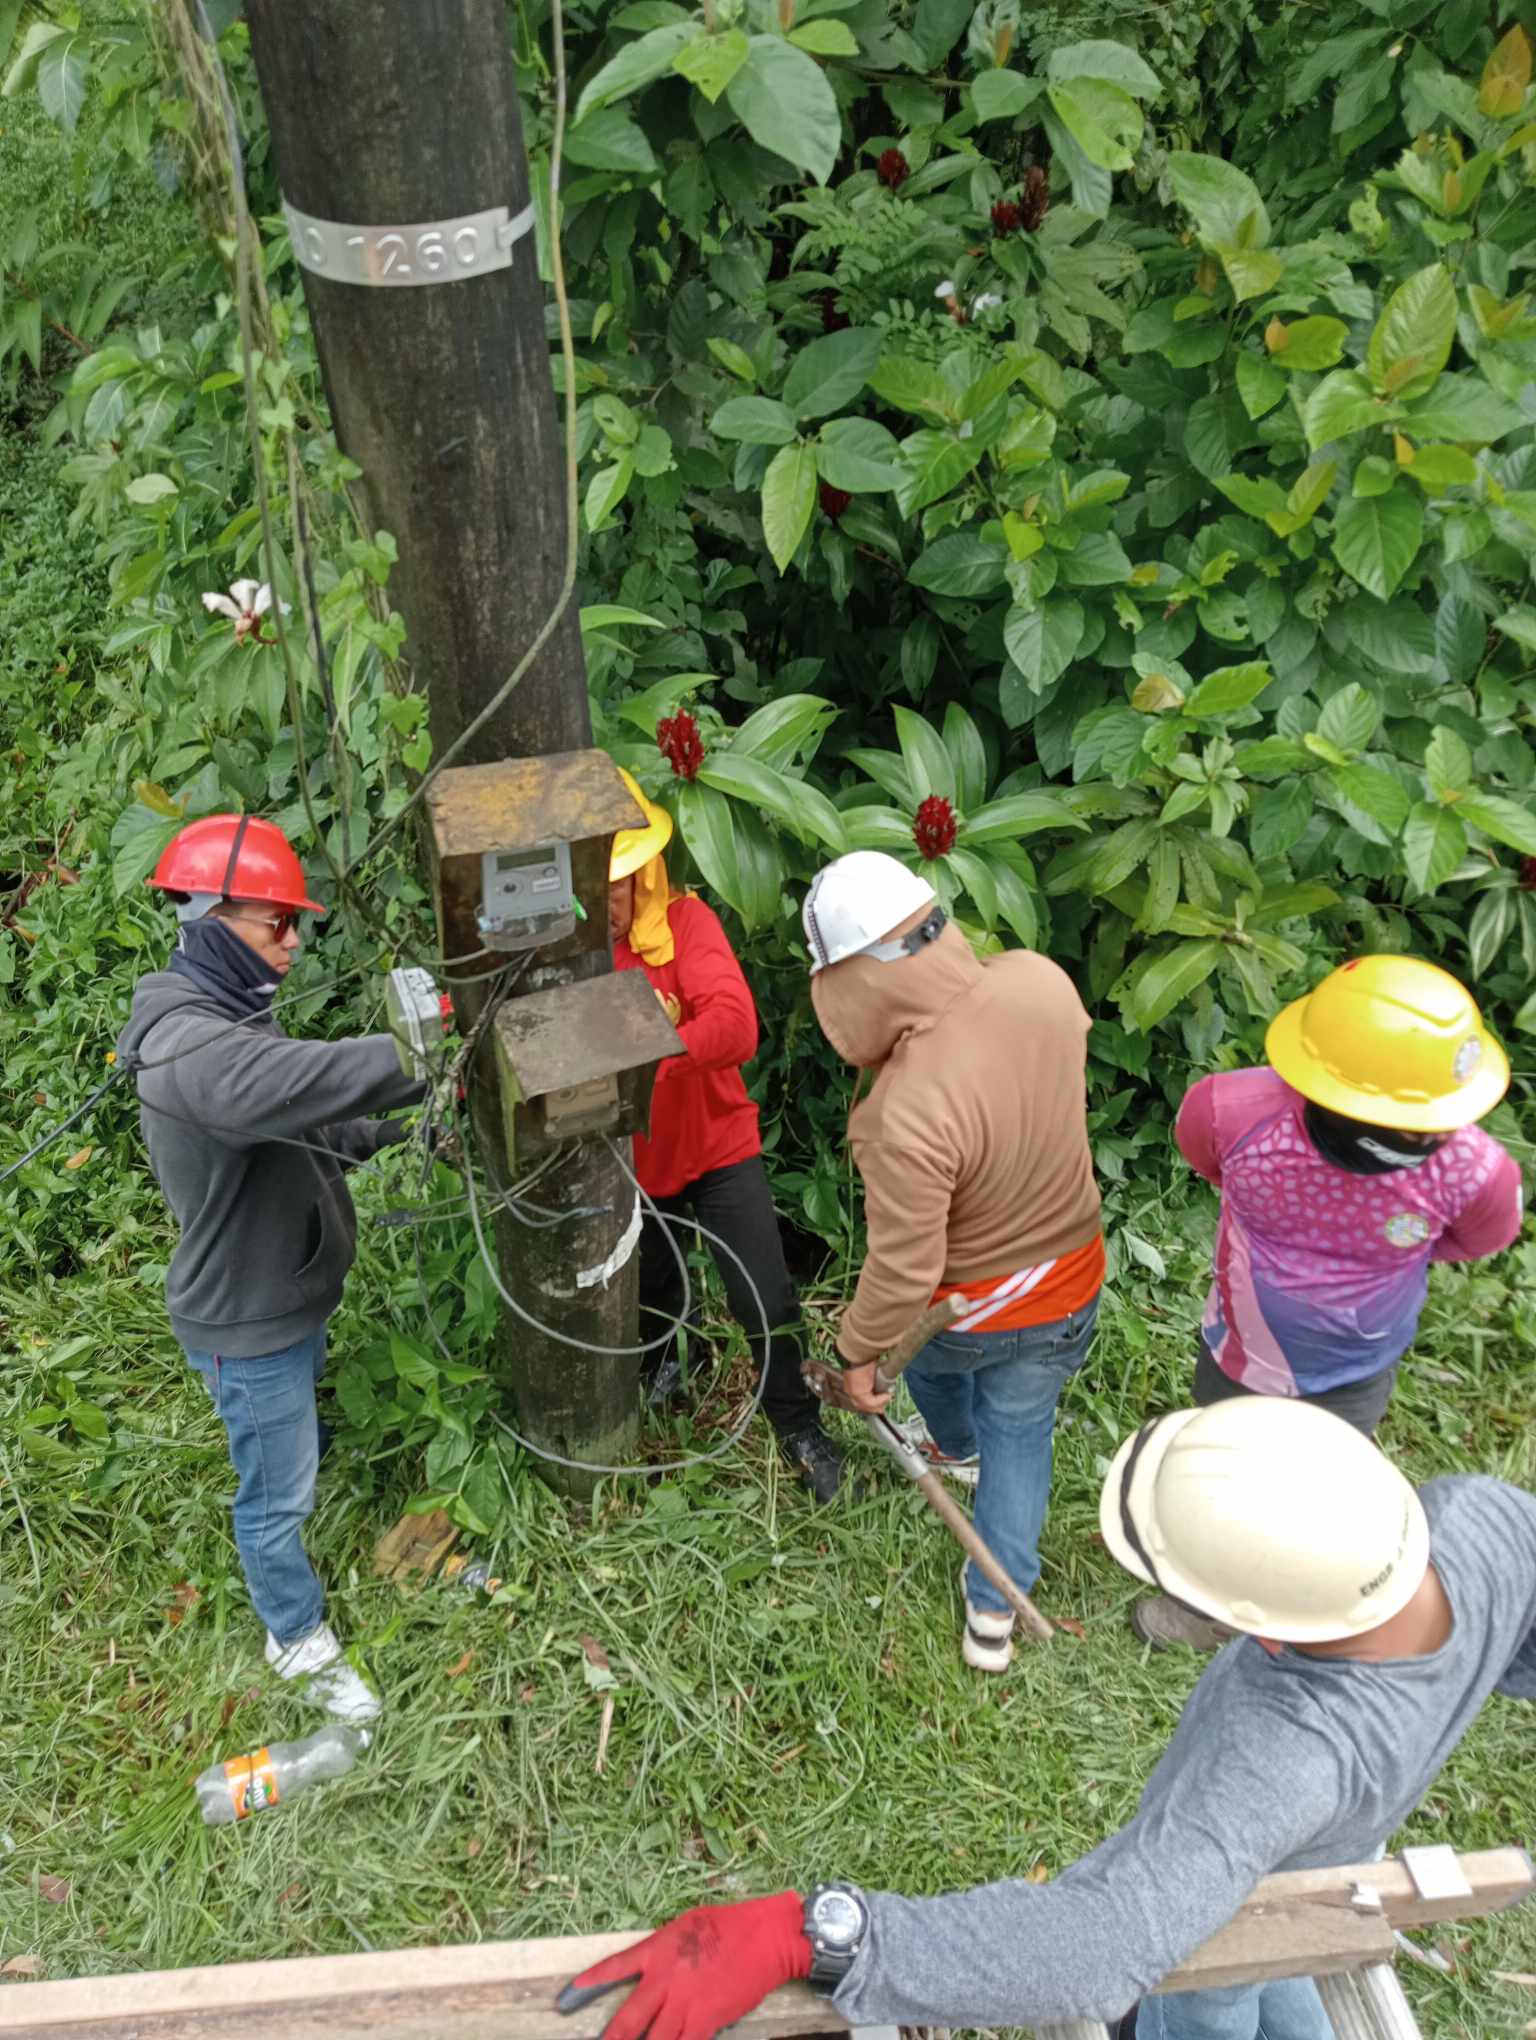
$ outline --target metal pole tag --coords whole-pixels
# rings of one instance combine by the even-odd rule
[[[513,219],[505,205],[446,220],[406,225],[352,225],[314,218],[285,201],[284,208],[295,256],[304,269],[336,281],[370,286],[403,287],[450,282],[512,267],[514,243],[530,231],[535,221],[531,203]]]

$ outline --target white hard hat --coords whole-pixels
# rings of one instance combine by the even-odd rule
[[[1369,1631],[1399,1613],[1420,1586],[1429,1562],[1428,1524],[1415,1489],[1370,1440],[1339,1417],[1300,1400],[1244,1396],[1159,1417],[1122,1444],[1111,1466],[1100,1498],[1100,1528],[1107,1547],[1126,1569],[1200,1612],[1250,1634],[1297,1643],[1336,1641]]]
[[[933,887],[895,858],[879,851],[855,850],[835,860],[815,876],[802,907],[803,926],[811,954],[811,974],[855,955],[867,954],[879,961],[897,961],[923,945],[883,942],[892,929],[936,899]]]

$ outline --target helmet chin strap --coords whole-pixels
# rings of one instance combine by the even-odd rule
[[[939,937],[948,921],[947,913],[936,903],[920,923],[900,938],[871,945],[856,954],[883,963],[896,962],[916,954]]]
[[[1308,1101],[1304,1110],[1307,1133],[1326,1160],[1353,1173],[1365,1175],[1381,1174],[1420,1167],[1444,1145],[1445,1136],[1427,1137],[1421,1144],[1398,1130],[1353,1120]]]

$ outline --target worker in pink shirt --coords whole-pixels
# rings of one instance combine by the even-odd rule
[[[1267,1034],[1268,1067],[1216,1073],[1197,1081],[1184,1098],[1174,1132],[1186,1160],[1222,1192],[1212,1282],[1204,1317],[1192,1399],[1197,1405],[1254,1393],[1315,1401],[1371,1436],[1388,1406],[1399,1362],[1415,1334],[1426,1296],[1429,1263],[1483,1259],[1509,1246],[1521,1230],[1522,1190],[1519,1167],[1504,1148],[1476,1125],[1502,1098],[1510,1078],[1508,1061],[1465,988],[1448,973],[1418,958],[1385,955],[1355,958],[1277,1016]],[[1149,1644],[1214,1648],[1231,1633],[1163,1594],[1136,1604],[1132,1627]]]

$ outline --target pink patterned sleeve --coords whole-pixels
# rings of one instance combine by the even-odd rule
[[[1431,1252],[1432,1261],[1470,1261],[1492,1256],[1512,1244],[1520,1232],[1523,1215],[1523,1189],[1519,1166],[1501,1146],[1493,1169],[1479,1191],[1442,1234]]]
[[[1221,1159],[1216,1132],[1214,1089],[1217,1077],[1213,1074],[1201,1079],[1186,1093],[1175,1122],[1175,1138],[1184,1157],[1197,1172],[1215,1185],[1221,1183]]]

